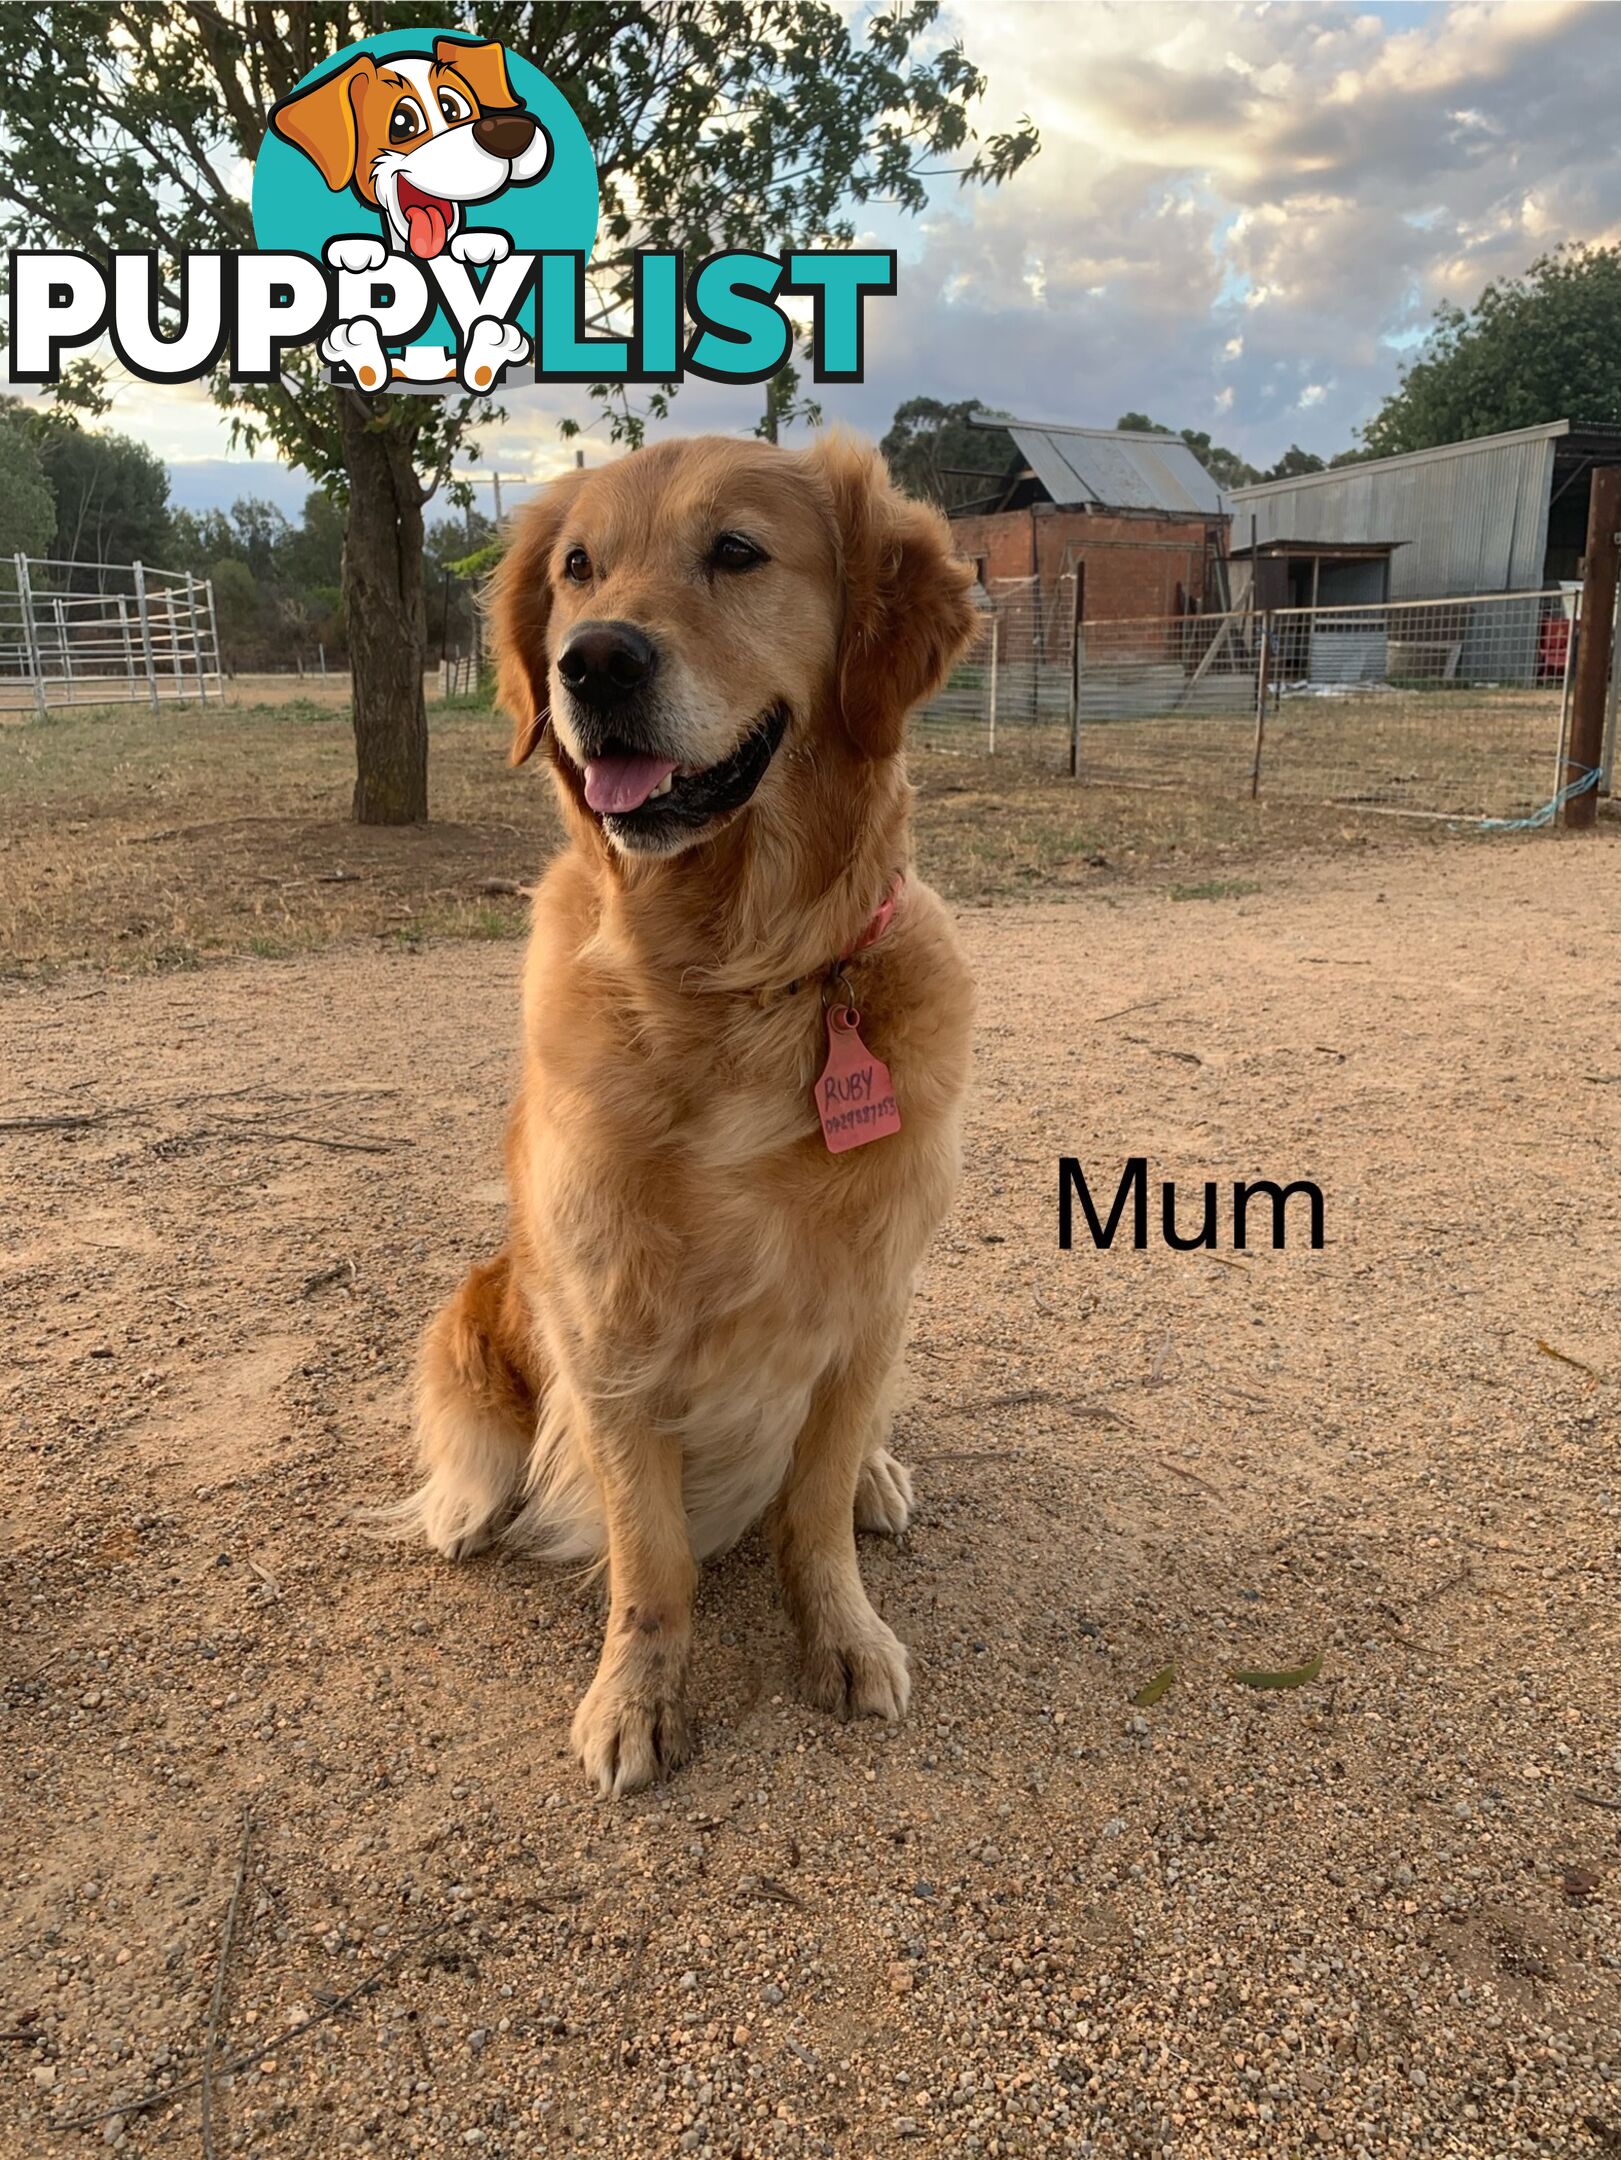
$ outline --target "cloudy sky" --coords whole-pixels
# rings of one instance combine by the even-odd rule
[[[897,403],[914,394],[980,399],[1023,416],[1107,426],[1128,407],[1210,432],[1261,464],[1296,442],[1325,454],[1348,445],[1422,337],[1439,299],[1471,300],[1490,277],[1516,271],[1559,241],[1621,239],[1621,8],[1556,0],[1490,5],[1185,4],[1185,0],[960,0],[948,23],[991,79],[980,125],[998,128],[1029,112],[1042,131],[1042,154],[999,194],[964,194],[947,182],[924,218],[874,236],[902,249],[899,297],[869,303],[866,384],[823,392],[827,414],[880,433]],[[201,396],[126,385],[113,418],[173,461],[177,502],[216,501],[251,490],[296,505],[304,477],[225,464],[224,429]],[[572,459],[555,429],[580,392],[538,389],[511,397],[505,427],[486,430],[485,461],[538,479]],[[691,383],[676,401],[679,427],[750,425],[760,396]]]

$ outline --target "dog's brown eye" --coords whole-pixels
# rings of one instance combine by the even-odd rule
[[[714,567],[731,571],[748,570],[766,562],[768,558],[763,550],[745,536],[735,532],[724,532],[716,538],[711,551],[711,562]]]
[[[427,124],[420,106],[412,98],[402,98],[395,106],[390,115],[388,132],[391,143],[409,139],[422,132]]]
[[[588,554],[583,548],[575,547],[569,551],[564,560],[564,574],[570,581],[582,583],[589,581],[592,575],[592,565]]]
[[[443,88],[437,93],[439,110],[446,121],[453,125],[469,119],[471,115],[471,109],[463,98],[454,90]]]

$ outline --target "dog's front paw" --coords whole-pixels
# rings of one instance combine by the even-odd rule
[[[323,252],[327,264],[338,271],[362,274],[380,269],[387,258],[387,250],[380,238],[366,236],[338,236],[329,241]]]
[[[375,392],[390,380],[390,364],[383,350],[375,323],[361,318],[353,323],[337,323],[320,345],[321,356],[331,364],[347,367],[361,389]]]
[[[454,260],[467,265],[486,265],[504,261],[512,253],[512,242],[508,235],[500,231],[480,228],[470,228],[458,234],[450,241],[448,251]]]
[[[803,1685],[808,1698],[817,1706],[845,1720],[860,1716],[877,1716],[893,1723],[905,1717],[911,1696],[907,1649],[875,1613],[869,1613],[861,1628],[806,1642],[803,1660]]]
[[[695,1736],[691,1719],[680,1691],[635,1687],[622,1672],[599,1673],[575,1714],[571,1735],[574,1752],[600,1796],[616,1798],[641,1789],[669,1775],[691,1756]]]
[[[463,386],[470,391],[483,392],[491,389],[506,366],[522,360],[529,352],[529,339],[514,325],[499,322],[492,318],[481,318],[475,324],[467,339],[459,370]]]
[[[914,1501],[912,1480],[909,1471],[889,1451],[880,1449],[863,1464],[855,1496],[854,1519],[858,1530],[898,1537],[907,1530]]]

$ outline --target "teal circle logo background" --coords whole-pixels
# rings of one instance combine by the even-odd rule
[[[488,201],[465,205],[463,216],[467,228],[493,227],[510,235],[515,252],[577,251],[590,258],[600,213],[598,179],[592,147],[565,96],[536,65],[503,45],[508,75],[520,104],[546,129],[552,144],[551,162],[538,182],[513,185]],[[330,191],[315,163],[267,126],[253,175],[252,212],[256,244],[261,250],[298,252],[321,259],[327,241],[342,236],[384,237],[382,219],[349,189]],[[437,37],[465,44],[482,42],[462,30],[440,27],[386,32],[340,49],[313,68],[294,86],[297,91],[321,80],[363,53],[380,60],[399,54],[431,54]],[[455,329],[441,312],[419,338],[421,343],[454,345]],[[534,338],[534,296],[525,299],[516,320]]]

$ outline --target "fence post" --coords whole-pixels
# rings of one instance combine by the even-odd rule
[[[1076,574],[1072,579],[1070,641],[1069,702],[1069,775],[1073,778],[1079,777],[1080,729],[1080,698],[1082,659],[1082,641],[1080,603],[1080,578]]]
[[[992,610],[990,627],[988,725],[988,755],[994,756],[996,749],[996,736],[999,660],[1000,617]]]
[[[207,703],[207,687],[203,664],[203,656],[196,591],[196,581],[192,573],[186,572],[186,611],[187,633],[192,644],[197,673],[200,703]]]
[[[1266,709],[1270,673],[1271,623],[1270,611],[1263,610],[1259,618],[1260,640],[1257,669],[1256,717],[1250,791],[1252,801],[1258,797],[1263,751]]]
[[[212,672],[220,687],[221,704],[225,703],[224,674],[219,645],[214,589],[211,578],[203,581],[207,598],[209,637],[212,659]]]
[[[1576,654],[1572,700],[1560,776],[1560,792],[1575,788],[1563,805],[1562,822],[1568,830],[1590,828],[1597,819],[1598,773],[1603,764],[1605,724],[1611,660],[1610,640],[1615,616],[1618,575],[1618,529],[1621,525],[1621,466],[1604,466],[1593,469],[1580,610],[1581,634]]]
[[[126,674],[127,697],[132,702],[135,696],[135,676],[133,646],[129,620],[128,603],[125,597],[120,595],[117,602]]]
[[[144,566],[137,560],[132,566],[138,619],[140,628],[143,662],[150,702],[155,713],[160,707]]]
[[[55,596],[52,605],[62,663],[63,679],[66,690],[71,692],[73,685],[73,677],[66,616],[64,602],[60,596]],[[63,702],[72,703],[73,699],[69,695]]]
[[[32,678],[37,715],[44,718],[47,708],[37,628],[33,612],[33,598],[27,559],[20,551],[15,558],[16,572],[24,641],[25,660]]]

